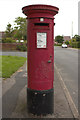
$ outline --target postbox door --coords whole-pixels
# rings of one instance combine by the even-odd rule
[[[29,63],[28,66],[29,64],[28,72],[29,76],[28,87],[33,89],[40,90],[47,90],[53,88],[53,80],[54,76],[53,72],[54,74],[53,70],[55,69],[53,69],[54,57],[53,59],[54,54],[53,39],[53,27],[52,25],[50,29],[42,29],[42,27],[41,25],[41,29],[37,29],[31,30],[32,31],[28,34],[30,34],[29,36],[30,42],[28,42],[29,46],[28,51],[29,51],[28,56],[28,60],[29,58],[28,63]]]
[[[36,78],[37,78],[41,81],[39,81],[41,85],[42,83],[41,88],[43,84],[43,86],[44,89],[48,88],[49,89],[53,88],[53,40],[51,38],[49,31],[42,30],[44,31],[40,30],[42,31],[38,30],[40,31],[36,32],[36,49],[37,61],[35,73]]]

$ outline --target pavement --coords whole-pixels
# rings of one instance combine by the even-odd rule
[[[27,91],[26,93],[27,89],[27,71],[26,62],[20,69],[9,78],[8,78],[5,80],[3,80],[2,89],[3,98],[2,99],[2,114],[3,118],[70,118],[75,119],[73,118],[78,118],[78,113],[74,106],[73,101],[72,102],[70,95],[69,97],[69,93],[66,88],[65,84],[64,84],[57,68],[55,64],[54,69],[54,107],[53,105],[54,110],[54,114],[51,115],[49,114],[45,116],[37,116],[32,114],[28,114],[27,109]]]

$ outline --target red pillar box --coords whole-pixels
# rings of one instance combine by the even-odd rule
[[[54,36],[54,15],[56,15],[57,14],[59,9],[56,7],[48,5],[31,5],[22,8],[23,12],[27,17],[27,46],[28,54],[27,58],[28,66],[28,80],[27,97],[27,101],[28,111],[31,113],[39,115],[42,114],[52,114],[53,112],[53,89],[54,71],[54,49],[53,45],[54,41],[53,42]]]

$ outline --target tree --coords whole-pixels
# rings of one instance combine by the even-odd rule
[[[55,37],[55,41],[59,43],[63,43],[64,39],[62,38],[64,37],[59,35]]]
[[[17,17],[14,22],[15,22],[14,33],[14,38],[17,39],[22,39],[26,40],[27,38],[27,34],[26,36],[27,30],[27,25],[26,18],[21,17]]]
[[[6,28],[6,32],[5,30],[6,35],[4,36],[6,36],[2,41],[2,42],[6,42],[4,43],[9,42],[14,42],[12,41],[16,39],[21,40],[21,39],[26,40],[27,38],[27,34],[26,36],[27,32],[27,25],[26,18],[21,17],[17,17],[17,19],[16,17],[14,23],[15,21],[15,25],[13,29],[12,26],[9,22]]]
[[[8,25],[7,25],[5,33],[6,33],[6,37],[12,37],[13,33],[13,29],[11,24],[9,22]]]
[[[72,41],[72,42],[76,42],[76,40],[73,36]]]
[[[69,41],[67,40],[66,39],[65,44],[69,45]]]
[[[13,29],[11,24],[9,23],[8,22],[5,33],[5,37],[2,39],[2,43],[12,43],[13,41]]]
[[[76,38],[76,42],[80,42],[80,36],[79,35],[75,35],[74,38],[75,40]]]

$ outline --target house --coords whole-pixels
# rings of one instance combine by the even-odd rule
[[[69,36],[63,36],[64,42],[67,40],[70,41],[71,39],[71,37]]]

